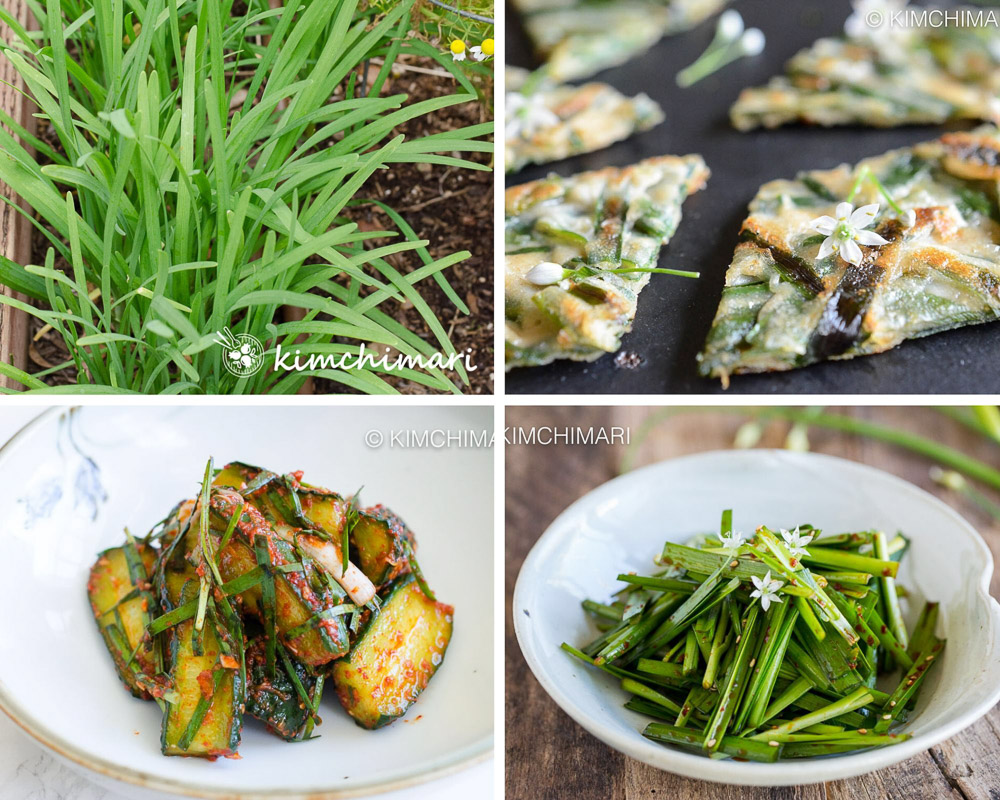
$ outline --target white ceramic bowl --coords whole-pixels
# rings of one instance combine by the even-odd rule
[[[794,785],[851,777],[899,762],[957,733],[987,712],[1000,698],[1000,605],[987,594],[993,564],[990,552],[975,530],[948,506],[913,485],[871,467],[828,456],[764,450],[711,452],[661,462],[612,480],[581,498],[558,517],[533,547],[520,572],[512,601],[515,629],[524,656],[541,685],[572,718],[608,745],[647,764],[692,778],[743,785]],[[623,708],[626,698],[615,679],[568,656],[558,648],[563,641],[579,646],[597,636],[579,603],[586,597],[604,601],[619,587],[615,575],[629,571],[650,573],[653,556],[666,540],[680,541],[696,533],[715,531],[724,508],[734,509],[734,529],[750,533],[760,524],[790,528],[808,522],[829,532],[876,528],[904,532],[913,542],[900,569],[900,580],[913,594],[903,609],[911,625],[925,598],[942,602],[939,629],[949,640],[943,657],[924,683],[916,712],[902,729],[914,736],[901,744],[857,754],[766,764],[710,759],[649,741],[640,735],[649,719]]]
[[[75,765],[135,786],[201,797],[349,797],[397,788],[459,769],[491,753],[493,720],[493,457],[490,448],[391,448],[392,430],[493,430],[491,408],[219,407],[86,407],[73,412],[50,411],[0,449],[0,558],[5,574],[0,583],[0,705],[23,729]],[[343,712],[330,686],[315,741],[288,744],[270,735],[255,721],[245,721],[240,760],[165,758],[159,752],[160,712],[155,704],[133,699],[120,684],[92,617],[85,592],[86,575],[99,550],[120,543],[124,526],[141,536],[181,498],[195,494],[209,454],[220,465],[235,458],[281,471],[304,469],[307,479],[349,494],[364,484],[363,502],[383,502],[399,513],[417,533],[421,565],[440,598],[456,607],[454,637],[438,674],[404,719],[376,732],[362,730]],[[371,449],[363,440],[368,430],[379,430],[386,443]]]

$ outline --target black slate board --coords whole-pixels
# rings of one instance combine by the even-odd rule
[[[508,175],[508,186],[536,179],[552,172],[566,175],[610,165],[623,166],[653,155],[702,153],[712,172],[707,188],[687,200],[678,232],[661,253],[660,266],[701,271],[698,281],[655,274],[642,294],[633,331],[624,338],[621,353],[638,355],[638,367],[617,366],[615,354],[591,363],[559,362],[542,367],[519,368],[507,373],[506,388],[509,393],[721,393],[720,382],[698,377],[695,359],[709,330],[747,206],[761,184],[808,169],[830,168],[941,135],[943,128],[926,126],[884,130],[854,127],[828,129],[791,126],[771,131],[738,132],[729,125],[728,110],[743,86],[764,84],[793,54],[822,36],[838,34],[851,10],[848,0],[746,0],[734,4],[749,26],[761,27],[768,41],[762,56],[739,60],[687,90],[677,87],[673,76],[701,54],[714,35],[716,18],[685,34],[664,39],[642,57],[595,76],[630,95],[644,91],[663,106],[668,119],[657,128],[601,151]],[[952,331],[909,342],[887,353],[766,375],[733,376],[729,392],[765,394],[858,393],[1000,393],[1000,323],[991,323]],[[507,59],[510,64],[531,68],[537,65],[514,8],[507,6]]]

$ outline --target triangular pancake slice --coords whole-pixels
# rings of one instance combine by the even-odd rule
[[[520,13],[525,28],[540,58],[546,61],[549,76],[556,81],[576,80],[588,77],[604,69],[622,64],[647,50],[662,37],[691,29],[723,7],[727,0],[595,0],[515,0],[514,4]]]
[[[842,359],[883,352],[906,340],[954,328],[1000,319],[1000,211],[997,192],[1000,181],[1000,130],[986,125],[974,131],[947,133],[942,138],[833,169],[800,174],[796,180],[776,180],[763,185],[751,204],[704,350],[699,356],[700,373],[727,381],[732,374],[786,370],[830,359]],[[836,251],[821,260],[818,254],[825,238],[811,225],[819,216],[834,215],[837,204],[846,198],[864,166],[874,173],[904,212],[902,218],[890,209],[871,181],[863,181],[853,205],[879,204],[878,214],[867,228],[889,241],[884,245],[860,248],[863,254],[858,266],[847,263]]]
[[[700,155],[654,157],[624,168],[611,167],[566,178],[554,176],[506,189],[506,264],[505,295],[507,368],[545,364],[560,358],[590,361],[617,350],[635,315],[638,294],[650,279],[650,272],[612,273],[608,270],[656,266],[661,246],[667,243],[681,220],[681,206],[686,197],[705,186],[709,171]],[[528,273],[541,262],[553,262],[580,274],[540,286],[527,278]]]
[[[554,83],[546,78],[515,67],[507,67],[505,75],[507,92],[505,138],[505,170],[514,173],[530,163],[541,164],[600,149],[627,138],[636,132],[648,130],[664,120],[660,106],[643,93],[630,99],[606,83],[591,82],[579,87]]]
[[[910,124],[939,124],[950,120],[969,119],[1000,123],[1000,27],[986,26],[980,29],[945,27],[917,29],[897,47],[881,46],[855,39],[825,38],[794,56],[786,66],[786,76],[772,78],[766,86],[744,89],[730,111],[732,124],[741,131],[761,126],[771,128],[796,121],[826,126],[855,124],[890,128]]]

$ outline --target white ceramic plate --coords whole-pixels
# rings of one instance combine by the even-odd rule
[[[49,412],[22,431],[0,451],[0,561],[6,568],[0,584],[0,706],[29,733],[67,759],[98,774],[152,789],[204,797],[349,797],[397,788],[459,769],[491,753],[493,722],[493,512],[492,451],[485,447],[406,448],[390,445],[392,431],[493,431],[491,408],[217,407],[88,407],[78,410]],[[270,735],[252,719],[245,723],[239,761],[166,758],[159,753],[160,712],[155,704],[133,699],[119,682],[92,617],[85,591],[86,575],[99,550],[120,543],[124,525],[139,536],[164,516],[178,499],[195,495],[209,454],[219,466],[235,458],[283,472],[302,468],[310,481],[350,494],[364,484],[364,503],[383,502],[399,513],[417,534],[421,565],[440,599],[455,606],[455,634],[441,669],[404,719],[376,732],[362,730],[343,712],[330,687],[316,741],[288,744]],[[381,447],[367,447],[364,436],[370,429],[382,433]]]
[[[515,629],[524,656],[541,685],[572,718],[611,747],[653,766],[693,778],[744,785],[794,785],[851,777],[901,761],[953,735],[986,713],[1000,698],[1000,605],[987,594],[993,564],[988,548],[972,527],[946,505],[910,484],[873,468],[828,456],[757,450],[706,453],[659,463],[614,479],[584,496],[557,518],[532,549],[520,572],[513,599]],[[605,599],[619,588],[615,575],[629,571],[650,574],[652,557],[667,539],[679,541],[697,533],[716,531],[723,508],[734,508],[734,529],[750,533],[760,524],[789,528],[808,522],[829,532],[876,528],[905,532],[913,543],[900,569],[900,580],[914,594],[903,612],[911,625],[925,598],[942,602],[939,630],[949,641],[942,660],[927,677],[915,714],[903,728],[914,736],[904,743],[859,754],[765,764],[709,759],[648,741],[640,735],[648,719],[622,707],[626,698],[613,677],[579,663],[558,648],[564,640],[579,647],[598,634],[579,605],[584,598]]]

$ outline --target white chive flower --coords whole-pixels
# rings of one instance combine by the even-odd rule
[[[562,265],[552,262],[542,261],[526,273],[525,278],[531,283],[540,286],[554,285],[560,282],[564,278],[565,271]]]
[[[720,541],[723,548],[728,551],[734,552],[740,548],[745,542],[744,535],[742,532],[732,532],[729,534],[721,537]]]
[[[718,20],[715,36],[709,46],[696,61],[677,74],[676,81],[681,87],[688,87],[717,71],[738,58],[759,55],[765,48],[765,36],[759,28],[744,29],[744,20],[738,11],[731,9],[723,13]]]
[[[873,231],[864,230],[875,220],[879,207],[877,203],[862,206],[855,210],[852,204],[846,201],[838,204],[836,208],[836,218],[825,215],[819,217],[810,222],[810,227],[826,237],[821,245],[817,258],[822,259],[834,253],[838,254],[846,261],[856,266],[860,265],[863,255],[859,245],[876,246],[888,244],[888,240]]]
[[[751,598],[760,598],[761,605],[764,611],[768,610],[771,602],[783,602],[782,598],[776,593],[785,583],[772,579],[770,571],[768,571],[762,580],[756,576],[751,576],[751,580],[756,588],[751,594]]]
[[[803,535],[798,527],[794,531],[790,531],[783,529],[780,531],[782,538],[789,550],[790,554],[794,557],[800,558],[809,555],[805,547],[814,539],[814,534]]]
[[[720,15],[717,25],[716,37],[722,41],[729,42],[734,41],[744,32],[744,22],[740,13],[734,9],[728,9]]]
[[[744,56],[753,57],[762,53],[765,47],[766,41],[763,32],[757,28],[752,28],[746,30],[740,38],[739,45],[740,53]]]

